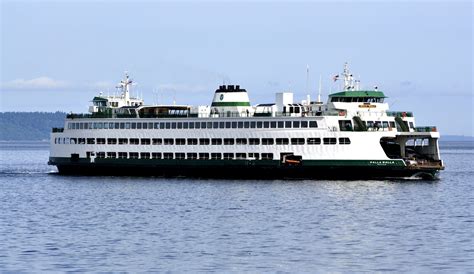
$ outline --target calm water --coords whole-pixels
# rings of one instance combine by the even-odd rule
[[[474,271],[474,172],[472,167],[474,143],[442,143],[442,155],[447,166],[439,181],[238,181],[145,178],[93,177],[69,177],[54,175],[54,168],[46,165],[48,154],[48,145],[34,143],[0,143],[0,271],[190,271],[251,271],[255,272],[350,271],[468,271]]]

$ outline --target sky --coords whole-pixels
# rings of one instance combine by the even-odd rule
[[[369,2],[339,1],[287,2],[283,1],[235,2],[230,1],[210,2],[183,1],[167,2],[142,1],[23,1],[0,0],[1,23],[0,76],[0,111],[47,111],[86,112],[91,99],[100,92],[112,94],[126,70],[136,83],[131,94],[143,97],[147,103],[210,105],[215,89],[222,84],[239,84],[248,91],[252,104],[274,102],[274,93],[289,90],[295,93],[295,100],[304,100],[308,92],[315,100],[320,76],[322,77],[323,97],[340,89],[340,84],[331,80],[332,76],[342,71],[345,61],[365,88],[376,86],[386,94],[392,110],[413,111],[418,125],[437,125],[441,133],[474,136],[473,49],[473,5],[471,1],[373,1]],[[309,86],[305,83],[309,65]]]

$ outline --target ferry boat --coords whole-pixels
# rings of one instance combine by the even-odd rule
[[[414,114],[408,111],[390,111],[384,93],[376,88],[362,91],[359,80],[354,79],[346,63],[342,75],[335,75],[334,80],[343,80],[343,90],[330,94],[326,103],[321,102],[321,88],[317,101],[305,100],[299,103],[294,102],[292,92],[277,92],[274,103],[251,105],[247,91],[239,85],[221,85],[215,92],[210,106],[172,105],[146,105],[142,99],[130,96],[132,82],[128,75],[119,83],[120,95],[106,96],[100,94],[93,98],[88,114],[67,114],[64,128],[52,128],[49,164],[56,166],[60,174],[89,174],[179,176],[231,178],[288,178],[343,179],[413,178],[434,179],[444,167],[440,156],[438,142],[440,135],[435,126],[416,126]]]

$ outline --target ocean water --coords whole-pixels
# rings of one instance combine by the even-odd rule
[[[48,158],[48,145],[43,143],[0,143],[0,272],[17,271],[37,272],[50,271],[117,271],[242,272],[327,272],[370,271],[465,272],[474,270],[474,173],[473,168],[474,144],[470,142],[447,142],[441,144],[441,153],[447,167],[437,181],[408,180],[398,181],[286,181],[282,180],[262,181],[173,179],[153,178],[60,176],[54,173],[56,169],[46,165]]]

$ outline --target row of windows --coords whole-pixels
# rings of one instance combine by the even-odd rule
[[[350,138],[342,137],[340,138],[283,138],[226,138],[186,138],[140,138],[77,138],[55,138],[55,144],[98,144],[102,145],[106,144],[113,145],[175,145],[276,145],[306,145],[319,145],[322,143],[326,145],[336,145],[338,140],[340,145],[348,145],[351,143]]]
[[[68,122],[68,129],[76,130],[89,129],[208,129],[251,128],[317,128],[318,126],[317,121],[213,121],[215,122],[210,121],[206,122],[132,122]]]
[[[208,153],[189,153],[153,152],[152,153],[146,152],[103,152],[96,152],[96,158],[125,159],[169,159],[210,160],[220,160],[222,159],[227,160],[238,159],[273,160],[273,153]],[[88,152],[86,157],[91,157],[92,153]]]

